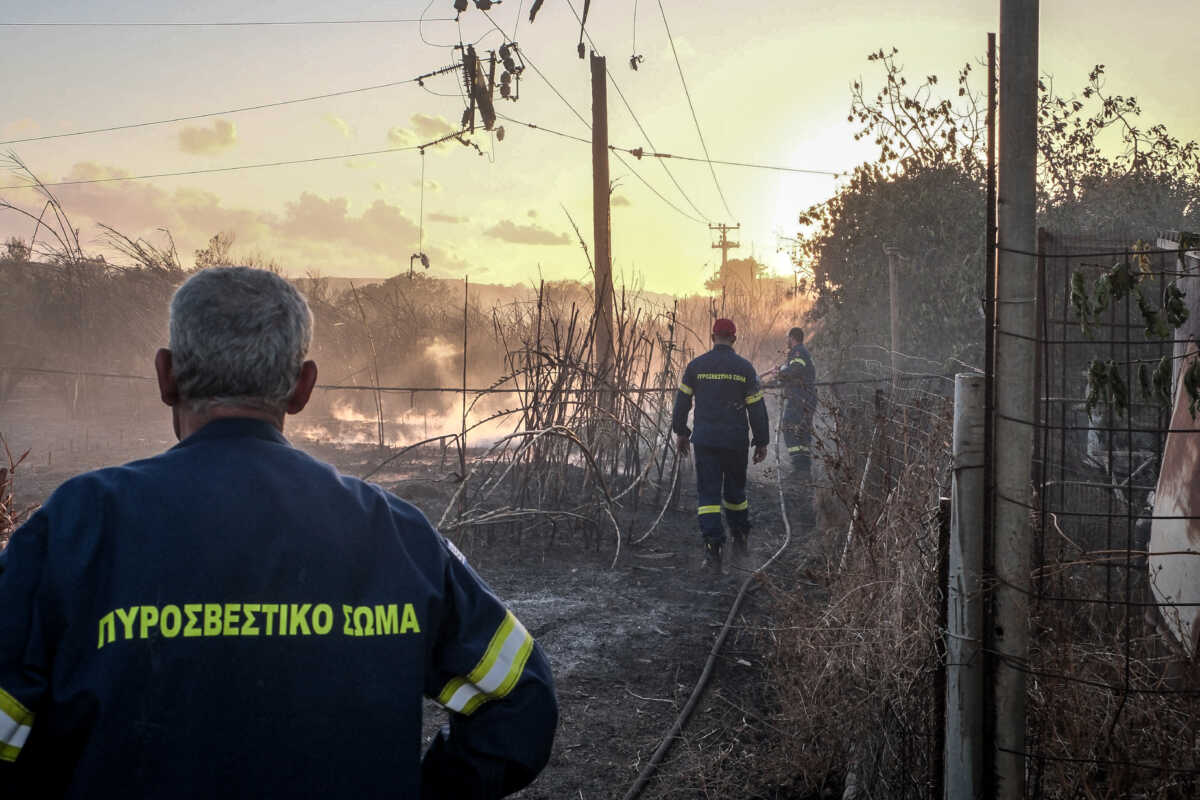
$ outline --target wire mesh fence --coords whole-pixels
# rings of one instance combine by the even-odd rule
[[[1187,394],[1177,388],[1189,341],[1186,328],[1157,324],[1188,275],[1181,255],[1128,238],[1103,241],[1046,234],[1040,249],[1039,371],[1041,392],[1035,431],[1035,491],[1031,654],[1028,664],[1027,793],[1030,797],[1193,797],[1200,789],[1200,744],[1196,739],[1200,692],[1189,643],[1168,623],[1181,598],[1165,590],[1166,576],[1193,575],[1187,533],[1196,523],[1185,502],[1164,516],[1163,492],[1186,497],[1195,467],[1164,462],[1164,450],[1196,437],[1190,414],[1172,414],[1172,403]],[[1184,544],[1167,553],[1156,528],[1184,528]],[[1156,593],[1152,568],[1163,584]],[[1182,469],[1171,486],[1169,471]]]
[[[940,795],[942,721],[944,535],[941,498],[949,486],[953,382],[938,374],[895,375],[886,356],[824,366],[845,379],[820,386],[815,439],[816,525],[804,532],[803,566],[772,578],[772,611],[758,644],[769,656],[770,674],[766,685],[774,707],[754,769],[781,788],[779,796],[838,796],[926,798]],[[803,577],[804,589],[797,592],[796,579]]]

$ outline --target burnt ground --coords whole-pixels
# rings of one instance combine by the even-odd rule
[[[660,509],[645,508],[631,524],[622,518],[624,544],[615,568],[612,526],[601,528],[598,536],[561,535],[555,539],[511,532],[476,532],[455,539],[472,564],[536,637],[553,664],[562,715],[551,762],[536,782],[517,796],[531,800],[623,798],[687,700],[747,570],[726,569],[727,575],[715,580],[699,572],[700,540],[695,524],[694,474],[686,468],[677,509],[668,510],[651,536],[639,547],[627,543],[644,533]],[[806,532],[796,530],[791,548],[769,571],[772,590],[749,593],[718,660],[714,678],[689,723],[642,796],[647,798],[688,797],[802,797],[785,788],[763,785],[764,779],[747,770],[748,754],[769,745],[771,696],[758,633],[769,623],[770,591],[803,591],[806,582],[796,577],[811,554]],[[15,449],[34,448],[17,477],[17,497],[20,502],[39,503],[63,480],[82,470],[142,457],[169,447],[174,438],[160,411],[145,426],[105,427],[101,434],[64,419],[56,423],[5,413],[0,429]],[[780,546],[783,530],[772,455],[765,464],[751,467],[752,566],[760,565]],[[448,471],[433,465],[417,473],[381,475],[380,484],[415,503],[436,521],[453,489]],[[370,446],[334,446],[296,440],[296,444],[351,474],[363,474],[381,458]],[[425,729],[430,734],[442,720],[441,711],[429,703]]]

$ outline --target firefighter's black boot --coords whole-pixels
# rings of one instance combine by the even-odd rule
[[[704,544],[704,559],[702,563],[702,570],[711,574],[718,575],[722,574],[722,542],[710,540],[706,540]]]

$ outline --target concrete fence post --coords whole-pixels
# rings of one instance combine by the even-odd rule
[[[953,436],[953,481],[946,595],[947,602],[945,723],[943,781],[945,800],[974,800],[983,796],[983,727],[984,721],[982,572],[983,566],[984,492],[985,377],[977,374],[958,374],[955,381]]]

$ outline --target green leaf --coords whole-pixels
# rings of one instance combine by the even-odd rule
[[[1170,407],[1172,403],[1173,388],[1172,381],[1172,369],[1173,359],[1168,355],[1163,355],[1154,371],[1152,379],[1153,392],[1152,397],[1164,407]]]

